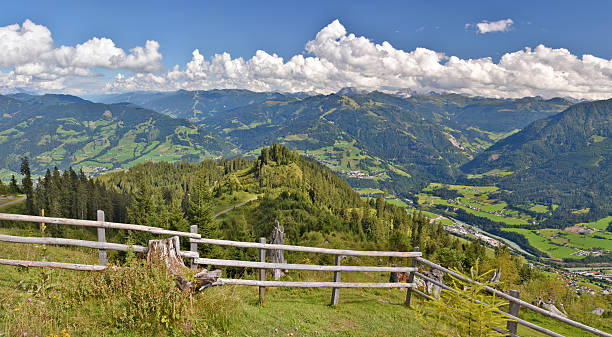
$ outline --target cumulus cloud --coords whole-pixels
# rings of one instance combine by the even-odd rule
[[[0,91],[22,86],[36,79],[40,87],[49,90],[79,89],[76,78],[97,79],[92,76],[92,68],[127,69],[103,85],[106,92],[120,92],[142,90],[168,91],[181,89],[202,90],[225,88],[239,88],[257,91],[314,92],[327,94],[345,87],[355,87],[367,90],[376,90],[394,88],[409,88],[418,92],[438,91],[490,97],[561,96],[590,99],[612,98],[612,61],[591,55],[576,56],[564,48],[553,49],[542,45],[505,54],[496,63],[492,58],[464,59],[424,48],[407,51],[395,48],[388,42],[376,43],[365,37],[349,33],[339,21],[335,20],[317,33],[313,40],[306,42],[304,53],[285,59],[274,53],[258,50],[251,58],[233,57],[228,53],[216,54],[207,59],[197,48],[193,51],[190,62],[160,71],[159,43],[151,41],[126,53],[108,39],[93,39],[73,47],[54,47],[47,29],[27,22],[22,26],[11,26],[0,29],[0,44],[15,40],[37,41],[37,44],[23,43],[12,49],[0,46],[0,67],[13,66],[9,73],[0,73]],[[3,39],[5,31],[9,31],[10,39]],[[24,36],[17,39],[16,34]]]
[[[158,71],[162,71],[160,47],[156,41],[147,41],[144,47],[135,47],[127,53],[122,49],[116,46],[111,39],[95,37],[81,44],[55,47],[51,33],[47,27],[26,20],[22,25],[17,24],[0,27],[0,67],[11,70],[7,72],[0,72],[0,88],[7,90],[13,87],[29,87],[42,90],[60,90],[64,88],[63,84],[67,78],[77,76],[96,76],[94,68],[119,69],[142,73]]]
[[[485,20],[475,24],[477,31],[481,34],[489,33],[494,32],[504,32],[508,31],[514,22],[511,18],[490,22]],[[466,24],[466,29],[472,25],[470,24]]]
[[[375,43],[365,37],[348,33],[346,28],[337,19],[316,34],[314,39],[305,44],[306,55],[296,55],[287,60],[259,49],[251,59],[233,58],[227,53],[213,55],[208,61],[197,49],[193,52],[191,61],[183,67],[176,66],[164,73],[141,73],[130,76],[120,75],[106,86],[107,91],[116,92],[138,90],[159,90],[231,88],[242,88],[257,91],[268,91],[272,90],[293,92],[304,91],[308,92],[331,93],[348,86],[372,90],[383,88],[410,88],[419,92],[438,91],[493,97],[518,97],[539,95],[544,97],[565,96],[590,99],[609,98],[612,92],[612,61],[589,55],[575,56],[566,49],[555,49],[540,45],[533,49],[529,48],[506,54],[496,63],[490,57],[477,59],[463,59],[424,48],[407,51],[396,49],[389,42]]]

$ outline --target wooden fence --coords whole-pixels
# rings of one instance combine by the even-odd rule
[[[434,299],[414,286],[416,277],[450,291],[454,290],[441,282],[419,272],[419,264],[429,268],[439,270],[446,274],[466,282],[476,282],[424,258],[418,250],[411,252],[365,251],[273,244],[267,244],[265,238],[260,238],[258,242],[241,242],[203,238],[199,235],[197,226],[191,226],[190,232],[171,231],[160,228],[128,224],[105,222],[103,212],[98,210],[98,220],[94,221],[9,214],[0,213],[0,220],[46,223],[93,227],[97,228],[98,241],[77,240],[61,238],[12,236],[8,235],[0,235],[0,242],[76,246],[90,248],[99,250],[99,265],[88,265],[59,262],[28,261],[0,259],[0,264],[29,267],[42,267],[97,271],[105,269],[107,264],[106,250],[129,251],[147,253],[148,247],[106,242],[105,228],[142,231],[154,234],[184,237],[190,239],[190,251],[181,251],[180,256],[190,259],[192,268],[202,265],[224,266],[259,269],[259,280],[219,278],[214,285],[242,285],[259,287],[260,302],[265,299],[265,287],[306,287],[310,288],[321,287],[332,288],[331,305],[337,305],[341,288],[407,288],[405,304],[410,306],[413,292],[429,300]],[[507,294],[491,287],[483,287],[486,291],[509,301],[509,313],[499,312],[511,320],[508,324],[507,331],[499,331],[509,336],[516,336],[516,324],[522,325],[549,336],[563,336],[559,334],[522,319],[518,317],[519,308],[524,307],[561,322],[599,336],[612,337],[609,333],[594,328],[561,316],[521,300],[515,291]],[[335,265],[324,265],[273,263],[266,262],[266,254],[267,250],[280,250],[335,255]],[[201,258],[198,253],[198,244],[205,244],[244,248],[254,248],[259,250],[259,261],[248,261]],[[334,272],[334,282],[313,282],[267,281],[265,277],[267,269],[296,270],[305,270],[327,272]],[[369,283],[341,282],[341,272],[374,272],[409,273],[408,282],[402,283]],[[411,259],[411,266],[351,266],[341,265],[341,256],[390,257],[407,258]]]

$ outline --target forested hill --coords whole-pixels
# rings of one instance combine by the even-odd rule
[[[403,110],[420,113],[424,116],[436,118],[438,122],[445,123],[450,122],[463,129],[471,127],[494,132],[507,132],[524,127],[532,121],[558,113],[573,103],[560,97],[547,100],[538,97],[527,97],[519,99],[502,99],[462,96],[457,94],[427,95],[418,95],[406,98],[397,95],[378,92],[366,92],[346,88],[340,91],[334,96],[344,96],[358,99],[365,96],[375,101],[402,107]],[[104,103],[116,103],[129,102],[170,115],[206,123],[209,118],[221,117],[225,112],[242,107],[264,104],[270,100],[278,103],[267,110],[273,113],[276,107],[283,107],[282,102],[290,102],[315,97],[304,94],[284,94],[273,92],[256,92],[234,89],[221,89],[206,91],[191,91],[181,90],[174,92],[135,92],[105,96],[99,100]]]
[[[452,265],[459,267],[474,265],[477,257],[484,255],[484,248],[477,243],[466,245],[446,234],[441,224],[433,223],[418,214],[412,215],[403,208],[386,203],[383,198],[364,200],[341,177],[314,161],[303,157],[281,145],[274,144],[269,148],[263,148],[256,161],[239,158],[231,159],[206,160],[201,163],[151,163],[139,164],[127,170],[108,173],[95,178],[93,195],[105,196],[101,205],[114,221],[133,223],[187,231],[190,224],[198,224],[200,232],[205,237],[250,241],[255,237],[269,236],[276,220],[285,227],[286,241],[293,244],[328,245],[366,249],[408,250],[415,246],[432,255],[439,254]],[[40,208],[48,200],[56,200],[45,195],[45,187],[54,190],[46,180],[36,187],[35,196]],[[236,250],[219,250],[208,247],[207,256],[226,257],[230,254],[245,254]],[[252,201],[213,220],[212,215],[237,204],[241,204],[245,199]],[[77,203],[69,203],[70,198],[58,200],[68,200],[64,208],[79,207]],[[59,193],[69,193],[71,184],[65,183],[57,183],[67,189]],[[68,179],[76,175],[69,172],[63,175]],[[146,237],[133,236],[133,240],[146,240]],[[80,213],[77,208],[67,214]],[[54,182],[52,173],[48,181]]]
[[[0,95],[0,117],[4,119],[9,117],[14,114],[20,111],[28,104],[25,104],[21,101],[5,96]]]
[[[95,104],[72,96],[56,95],[32,96],[21,96],[22,101],[0,95],[0,108],[2,112],[0,119],[0,167],[4,179],[11,172],[19,172],[20,157],[29,156],[33,174],[44,174],[46,168],[56,166],[64,170],[70,166],[82,167],[86,173],[94,174],[115,168],[127,167],[146,160],[160,161],[165,160],[172,161],[186,159],[200,160],[204,158],[231,154],[233,146],[213,135],[209,132],[185,120],[175,119],[153,111],[134,106]]]
[[[571,104],[563,99],[544,100],[536,97],[513,100],[468,97],[455,94],[432,96],[416,96],[405,98],[380,92],[364,92],[344,89],[333,95],[290,95],[270,92],[262,93],[240,90],[226,89],[206,91],[180,91],[169,93],[129,93],[104,98],[106,102],[128,101],[173,116],[188,118],[222,138],[228,139],[244,152],[249,153],[273,142],[278,142],[312,155],[337,170],[358,171],[378,178],[372,180],[350,181],[355,186],[382,188],[400,194],[415,192],[428,181],[452,181],[461,173],[458,168],[497,140],[537,119],[557,113]]]
[[[532,202],[545,201],[567,206],[565,213],[588,208],[596,210],[604,216],[611,211],[612,197],[612,100],[577,104],[554,116],[536,121],[517,133],[502,140],[480,154],[474,160],[461,167],[465,171],[471,173],[483,173],[494,169],[514,173],[498,180],[499,185],[515,192],[509,197]]]
[[[34,95],[22,93],[16,94],[11,94],[7,96],[29,104],[36,105],[56,105],[60,104],[81,103],[92,103],[88,101],[76,96],[70,95],[58,94],[54,94]]]
[[[239,107],[257,104],[269,99],[285,97],[284,95],[278,93],[266,92],[254,92],[246,90],[236,89],[220,89],[222,90],[198,91],[193,91],[181,90],[169,93],[157,93],[141,92],[112,95],[103,98],[101,101],[105,103],[132,103],[175,117],[187,119],[194,121],[204,121],[209,117]]]

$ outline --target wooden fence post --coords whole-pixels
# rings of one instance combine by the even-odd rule
[[[412,288],[407,288],[406,298],[405,303],[409,308],[411,304],[411,300]],[[409,275],[408,283],[414,283],[414,272],[410,272]],[[412,258],[412,267],[416,268],[417,266],[417,262],[416,258]],[[419,247],[414,247],[414,251],[417,252],[419,251]]]
[[[509,306],[508,313],[513,316],[518,317],[519,315],[520,304],[515,302],[510,301]],[[516,321],[507,321],[507,325],[506,330],[512,334],[512,335],[516,335],[517,333],[517,329],[518,325]],[[520,299],[520,294],[518,290],[510,290],[509,295],[518,299]]]
[[[193,242],[191,242],[190,245],[190,251],[193,252],[197,253],[198,251],[197,243]],[[191,225],[190,228],[190,233],[198,234],[198,226],[196,225]],[[191,269],[195,269],[197,268],[197,264],[195,264],[195,258],[191,258],[190,265]]]
[[[338,304],[340,288],[332,288],[331,304],[332,306]],[[335,273],[334,271],[334,282],[341,282],[341,273],[340,271],[336,271]],[[342,257],[341,255],[336,255],[335,258],[335,264],[340,267]]]
[[[265,297],[265,287],[261,286],[259,288],[259,304],[263,304]],[[260,262],[265,262],[266,256],[266,249],[262,248],[259,249],[259,254]],[[261,281],[265,281],[266,271],[266,269],[262,268],[260,268],[259,273],[259,280]],[[266,242],[266,238],[264,237],[260,237],[259,239],[259,243],[265,244]]]
[[[106,249],[99,249],[99,265],[104,266],[108,265],[107,264],[107,253]],[[98,226],[97,231],[98,242],[106,242],[105,232],[105,228],[101,228],[99,227]],[[105,217],[104,212],[105,211],[99,210],[97,212],[97,220],[103,222],[105,221]]]
[[[43,232],[46,226],[45,224],[41,222],[39,225],[39,229],[42,233]],[[45,211],[43,207],[40,212],[40,216],[43,217],[45,216]]]

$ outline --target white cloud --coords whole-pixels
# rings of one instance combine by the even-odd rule
[[[97,76],[93,68],[119,69],[137,72],[150,72],[163,70],[161,63],[162,56],[159,52],[159,44],[155,41],[147,41],[145,47],[134,47],[128,54],[122,49],[117,47],[111,39],[95,37],[81,44],[74,46],[55,47],[51,33],[47,27],[26,20],[21,26],[17,24],[0,27],[0,67],[11,70],[7,73],[0,72],[0,88],[8,90],[12,87],[24,86],[42,90],[60,90],[64,88],[63,83],[68,77],[81,76]]]
[[[475,24],[479,33],[482,34],[494,32],[504,32],[508,31],[515,21],[509,18],[507,19],[490,22],[485,20]],[[466,29],[473,25],[467,24],[466,23],[465,27]]]
[[[553,49],[542,45],[506,54],[496,64],[491,58],[463,59],[419,47],[409,52],[397,49],[387,42],[377,44],[364,37],[348,33],[339,21],[335,20],[319,32],[313,40],[306,43],[305,49],[307,55],[296,55],[287,60],[259,49],[251,59],[233,58],[227,53],[215,55],[207,61],[196,48],[191,59],[183,68],[176,66],[165,73],[137,74],[133,76],[120,75],[105,88],[110,91],[199,89],[226,88],[243,88],[258,91],[274,90],[295,92],[299,91],[334,92],[344,87],[350,86],[373,90],[383,87],[411,88],[424,93],[433,90],[494,97],[518,97],[539,95],[544,97],[565,96],[592,99],[612,97],[612,61],[589,55],[577,57],[565,49]]]
[[[0,44],[9,44],[3,35],[6,30],[28,36],[19,39],[38,42],[34,45],[28,43],[18,44],[20,49],[0,47],[0,67],[13,66],[8,73],[0,73],[0,91],[34,84],[39,88],[65,91],[82,89],[85,82],[90,86],[92,81],[98,81],[108,93],[141,90],[204,90],[218,88],[240,88],[258,91],[274,91],[331,93],[348,86],[371,90],[386,88],[409,88],[419,92],[438,91],[490,97],[518,97],[539,95],[544,97],[567,96],[578,98],[599,99],[612,97],[612,61],[590,55],[575,56],[566,49],[554,49],[541,45],[505,54],[495,63],[492,58],[464,59],[423,48],[406,51],[393,47],[389,42],[375,43],[367,38],[349,33],[339,21],[335,20],[316,34],[315,38],[305,44],[305,52],[286,59],[259,49],[251,58],[234,58],[228,53],[216,54],[206,59],[197,48],[193,51],[191,60],[183,66],[177,65],[170,69],[159,71],[161,56],[158,42],[151,41],[126,53],[108,39],[93,39],[73,47],[54,47],[49,32],[46,28],[26,22],[22,27],[12,26],[0,28]],[[120,73],[112,80],[102,85],[104,78],[91,77],[94,67],[127,70],[135,73]],[[22,32],[34,29],[38,33],[29,35]],[[76,81],[75,78],[92,79],[88,81]]]

